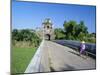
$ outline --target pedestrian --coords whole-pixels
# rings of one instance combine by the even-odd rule
[[[85,49],[85,41],[82,41],[80,47],[80,55],[84,53]]]

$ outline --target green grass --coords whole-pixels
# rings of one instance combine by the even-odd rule
[[[11,53],[11,73],[24,73],[24,72],[26,69],[28,65],[36,51],[36,48],[17,48],[13,47]]]

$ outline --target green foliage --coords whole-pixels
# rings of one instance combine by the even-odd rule
[[[96,34],[94,33],[89,33],[91,34],[87,34],[87,36],[85,40],[88,42],[95,43],[96,43]]]
[[[88,33],[87,28],[82,20],[78,25],[76,21],[72,21],[72,20],[68,22],[65,21],[64,24],[63,24],[66,37],[66,39],[77,40],[83,40],[86,34]]]
[[[96,35],[95,33],[89,34],[88,30],[89,29],[85,26],[84,21],[80,21],[79,25],[76,21],[70,20],[72,21],[66,22],[68,21],[64,21],[63,28],[64,26],[64,29],[58,28],[55,29],[55,37],[56,35],[55,39],[62,39],[75,40],[81,40],[79,41],[83,40],[87,42],[95,43],[96,39],[95,41]]]
[[[78,37],[81,41],[84,40],[85,36],[86,35],[82,32],[80,32],[78,36]]]
[[[76,26],[76,30],[75,35],[78,36],[78,35],[83,33],[84,34],[88,34],[87,27],[85,26],[83,21],[82,21]]]
[[[67,22],[65,21],[63,25],[64,27],[64,29],[66,34],[70,32],[70,34],[74,35],[75,34],[74,30],[75,32],[75,26],[77,25],[75,21],[71,21]]]
[[[65,38],[64,31],[60,28],[56,28],[54,31],[55,35],[55,39],[64,39]]]
[[[75,21],[71,21],[67,22],[65,20],[64,24],[63,24],[66,37],[66,39],[74,39],[75,31],[75,30],[77,23]]]
[[[40,39],[36,34],[35,31],[27,29],[24,29],[20,30],[14,29],[12,32],[12,44],[15,45],[17,44],[15,43],[21,42],[25,43],[30,43],[29,46],[33,45],[33,42],[35,47],[38,46],[41,40]],[[26,45],[27,45],[28,44],[26,44]]]

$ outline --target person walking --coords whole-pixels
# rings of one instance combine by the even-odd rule
[[[80,55],[82,55],[84,53],[85,49],[85,41],[82,41],[80,47]]]

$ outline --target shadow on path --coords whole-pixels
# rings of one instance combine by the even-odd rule
[[[75,55],[80,56],[80,54],[72,51],[67,51]]]
[[[74,71],[76,69],[74,67],[67,64],[65,64],[62,68],[61,66],[59,70],[57,70],[52,67],[50,67],[51,72],[55,72],[62,71]]]

